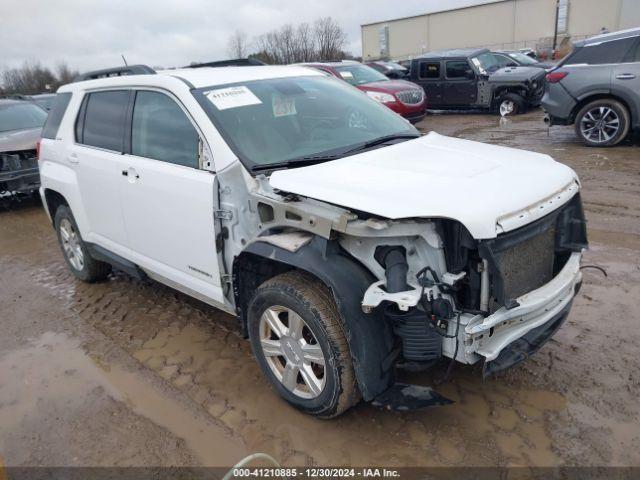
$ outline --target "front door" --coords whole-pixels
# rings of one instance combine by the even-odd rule
[[[140,90],[136,92],[132,113],[130,145],[126,156],[127,167],[123,172],[122,204],[129,244],[135,263],[157,275],[160,280],[193,295],[197,294],[220,303],[224,303],[215,242],[214,213],[215,197],[215,174],[199,169],[199,135],[190,118],[174,98],[160,91]]]
[[[447,106],[465,107],[474,105],[477,100],[477,77],[469,62],[465,59],[463,60],[449,60],[445,61],[445,84],[443,96],[443,103]]]

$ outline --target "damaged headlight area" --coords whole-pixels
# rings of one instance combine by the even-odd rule
[[[0,153],[0,194],[9,193],[29,193],[39,188],[40,182],[36,150],[21,150],[23,151],[5,152]]]
[[[530,224],[486,240],[475,240],[463,225],[453,220],[414,221],[390,221],[374,220],[351,222],[341,241],[343,248],[367,266],[379,279],[367,289],[361,305],[365,312],[381,309],[397,340],[396,356],[393,360],[398,367],[415,370],[427,369],[444,356],[469,365],[485,359],[485,374],[492,374],[505,369],[523,360],[538,349],[559,327],[567,316],[574,295],[581,282],[580,265],[581,251],[587,247],[586,226],[579,193],[561,207]]]

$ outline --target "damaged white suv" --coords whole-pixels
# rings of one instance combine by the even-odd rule
[[[113,266],[141,278],[149,277],[238,316],[264,374],[284,399],[301,410],[320,417],[336,416],[363,399],[394,410],[449,403],[429,387],[396,383],[397,368],[420,370],[443,364],[444,357],[466,364],[483,363],[486,376],[508,368],[536,351],[564,322],[581,281],[580,258],[588,242],[576,173],[545,155],[419,132],[399,116],[346,83],[305,67],[245,66],[189,68],[156,72],[144,65],[90,73],[59,89],[40,147],[41,195],[59,238],[68,267],[82,281],[105,279]]]

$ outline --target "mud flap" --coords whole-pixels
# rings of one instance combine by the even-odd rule
[[[560,313],[542,325],[531,330],[522,337],[507,345],[493,361],[485,362],[483,368],[483,378],[494,375],[511,367],[523,361],[536,352],[550,339],[565,321],[571,308],[572,302],[570,302]]]
[[[444,397],[429,387],[399,383],[395,383],[394,385],[381,394],[374,398],[372,402],[374,406],[394,411],[405,411],[414,410],[427,407],[447,405],[455,402]]]

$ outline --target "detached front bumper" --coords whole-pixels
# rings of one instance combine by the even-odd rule
[[[569,312],[574,295],[582,280],[580,269],[581,253],[573,253],[557,276],[543,286],[517,298],[519,306],[509,309],[503,307],[491,315],[485,318],[478,316],[471,320],[465,327],[465,357],[478,355],[485,358],[485,374],[491,374],[505,369],[523,360],[538,349],[560,326]]]

